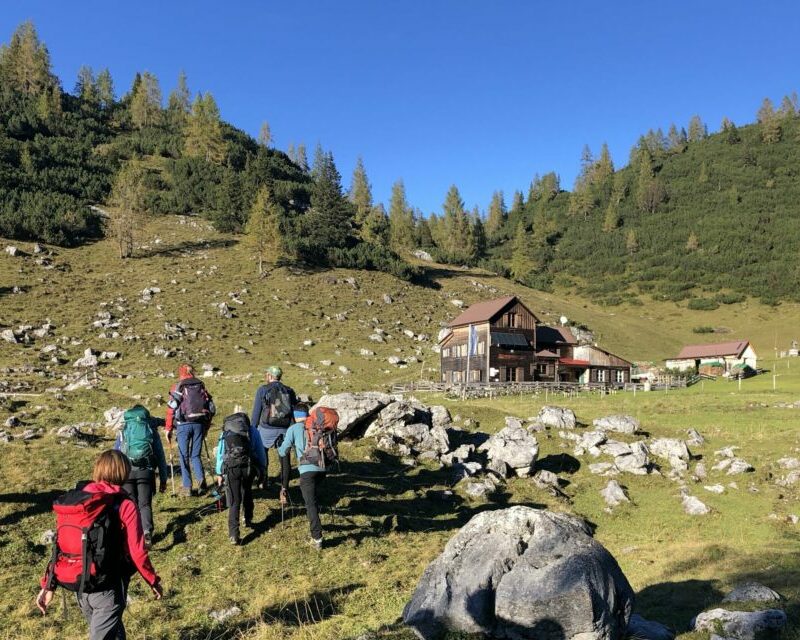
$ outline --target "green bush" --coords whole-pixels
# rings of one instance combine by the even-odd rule
[[[747,297],[745,294],[739,293],[721,293],[714,298],[719,302],[726,305],[740,303],[746,301]]]
[[[699,326],[692,329],[693,333],[702,334],[715,333],[714,327],[706,326]]]
[[[688,308],[692,310],[713,310],[718,309],[720,305],[716,300],[707,298],[691,298],[688,303]]]
[[[335,248],[328,251],[328,261],[331,266],[354,269],[373,270],[385,272],[407,281],[420,277],[421,271],[405,262],[395,253],[382,246],[366,243],[361,243],[349,248]]]

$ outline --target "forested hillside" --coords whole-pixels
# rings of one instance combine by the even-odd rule
[[[243,232],[260,271],[273,264],[305,263],[383,270],[410,280],[418,273],[400,257],[421,248],[443,263],[484,266],[541,290],[571,290],[607,305],[644,303],[648,298],[687,302],[692,309],[710,309],[756,297],[769,304],[800,299],[800,186],[796,178],[800,149],[800,125],[795,98],[786,98],[777,110],[767,99],[757,113],[757,123],[739,127],[726,119],[712,136],[698,116],[688,123],[688,131],[673,125],[666,136],[659,129],[641,137],[624,166],[616,168],[605,146],[596,157],[586,148],[573,192],[564,191],[555,173],[535,177],[529,188],[508,198],[496,191],[485,210],[467,209],[455,184],[447,191],[441,212],[425,214],[409,204],[402,180],[396,181],[388,206],[374,202],[365,166],[359,161],[346,192],[331,153],[318,146],[310,167],[305,145],[291,146],[287,154],[273,147],[269,124],[263,123],[258,141],[222,120],[211,92],[193,95],[182,73],[165,101],[158,78],[142,70],[125,93],[117,90],[109,70],[81,69],[71,94],[52,73],[48,51],[29,22],[19,27],[0,54],[0,235],[66,245],[114,234],[122,258],[135,256],[134,238],[144,216],[192,212],[211,220],[220,231]],[[89,205],[100,205],[111,214],[108,220]]]

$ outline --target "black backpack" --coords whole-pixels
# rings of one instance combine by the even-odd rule
[[[293,421],[293,411],[291,395],[289,388],[279,382],[272,384],[264,398],[264,403],[259,421],[259,426],[269,426],[283,428],[289,427]]]
[[[251,460],[250,421],[246,414],[239,412],[225,418],[223,422],[223,439],[225,444],[222,462],[223,472],[236,468],[240,469],[249,467]]]

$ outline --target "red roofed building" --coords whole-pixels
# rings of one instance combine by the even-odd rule
[[[683,371],[697,371],[704,366],[719,366],[729,373],[734,366],[745,365],[757,369],[757,355],[747,339],[722,343],[685,346],[676,357],[666,361],[666,368]]]
[[[580,344],[567,327],[552,327],[541,325],[537,317],[515,295],[502,298],[478,303],[470,307],[449,323],[450,332],[440,341],[442,381],[451,384],[463,384],[468,378],[471,383],[490,382],[526,382],[530,381],[597,382],[613,385],[630,382],[631,363],[598,348]]]

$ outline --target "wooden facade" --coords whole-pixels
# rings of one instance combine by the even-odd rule
[[[535,315],[518,299],[514,296],[473,305],[450,324],[451,332],[440,342],[441,381],[447,384],[544,381],[606,384],[613,386],[630,382],[632,364],[595,346],[577,344],[569,330],[542,326]],[[477,337],[473,354],[468,356],[470,331]]]

